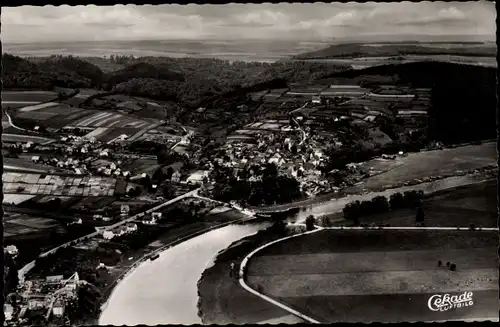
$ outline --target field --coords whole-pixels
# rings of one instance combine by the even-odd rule
[[[65,127],[74,127],[95,129],[90,136],[94,136],[97,139],[105,142],[110,141],[123,134],[127,134],[129,137],[158,123],[158,121],[148,118],[139,118],[110,111],[103,111],[79,108],[66,103],[49,102],[41,104],[24,104],[23,107],[11,113],[15,122],[15,118],[37,120],[44,126],[57,129]]]
[[[415,179],[423,179],[427,177],[436,176],[454,173],[460,170],[464,171],[484,167],[488,165],[495,165],[497,161],[496,143],[491,142],[480,145],[472,145],[448,149],[428,151],[416,153],[411,153],[404,157],[399,157],[393,160],[374,159],[362,165],[364,169],[373,171],[378,174],[364,180],[363,188],[370,189],[375,189],[387,185],[395,184]]]
[[[5,142],[11,143],[24,142],[30,142],[44,144],[53,141],[52,139],[48,138],[30,135],[15,134],[11,134],[6,133],[2,134],[2,141]]]
[[[498,288],[497,257],[496,253],[498,238],[495,232],[443,231],[337,231],[329,230],[303,236],[275,244],[259,252],[251,259],[248,274],[249,285],[305,314],[323,322],[373,322],[422,321],[493,317],[498,313]],[[474,306],[457,308],[442,312],[432,312],[427,307],[427,300],[434,294],[452,293],[457,294],[466,291],[473,292]],[[438,261],[456,263],[457,271],[452,271],[437,265]]]
[[[30,195],[10,194],[4,194],[3,203],[6,204],[19,204],[35,197],[35,195]]]
[[[3,90],[2,93],[2,105],[4,101],[5,102],[36,102],[40,103],[49,101],[57,98],[57,93],[49,91],[7,91]]]
[[[22,170],[38,172],[47,172],[54,168],[47,165],[33,163],[30,159],[16,158],[4,158],[4,161],[3,166],[5,170]]]
[[[46,231],[51,230],[57,227],[58,223],[54,220],[17,213],[13,213],[7,212],[4,218],[4,237],[17,236],[23,234],[27,234]]]
[[[76,108],[66,104],[54,104],[56,105],[41,108],[37,107],[30,107],[33,108],[40,108],[35,110],[23,111],[24,108],[12,113],[14,117],[14,122],[16,117],[27,119],[32,119],[40,121],[40,123],[48,127],[55,128],[61,128],[67,125],[71,125],[74,122],[93,115],[99,111]]]
[[[109,178],[84,176],[86,177],[67,177],[63,176],[8,172],[3,174],[2,179],[4,184],[3,187],[4,194],[20,194],[43,195],[85,196],[113,196],[116,180]]]

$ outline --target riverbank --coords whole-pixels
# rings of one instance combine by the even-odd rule
[[[141,262],[125,274],[113,290],[107,302],[102,307],[102,311],[98,324],[124,325],[146,324],[150,325],[163,324],[200,324],[197,309],[198,294],[196,284],[205,268],[210,265],[215,254],[229,246],[232,242],[253,234],[264,227],[258,224],[230,224],[230,225],[205,232],[200,231],[199,235],[188,239],[159,253],[159,257],[152,261],[146,260]]]
[[[419,184],[437,181],[452,177],[457,177],[491,171],[495,174],[498,170],[497,163],[496,142],[486,141],[480,145],[465,144],[451,148],[440,150],[432,150],[410,153],[405,157],[389,161],[382,165],[375,159],[365,162],[361,166],[374,168],[377,172],[363,179],[356,185],[347,187],[336,192],[331,192],[294,202],[278,205],[259,207],[250,207],[250,209],[263,213],[288,210],[288,209],[313,205],[333,199],[355,194],[391,190],[405,186],[415,186]]]
[[[215,256],[213,264],[203,272],[197,284],[199,297],[198,304],[198,313],[203,324],[244,324],[277,323],[296,323],[303,322],[297,317],[290,317],[290,313],[249,293],[238,285],[238,270],[241,262],[247,254],[256,248],[270,241],[282,238],[293,231],[287,233],[282,230],[270,227],[255,234],[234,242],[227,248],[221,251]],[[231,263],[235,266],[235,272],[231,277],[230,272]]]
[[[229,275],[229,265],[234,262],[237,267],[246,255],[259,246],[282,237],[283,235],[267,232],[261,232],[233,244],[227,249],[218,254],[214,261],[214,265],[206,269],[198,283],[199,301],[198,306],[199,314],[204,324],[250,323],[249,319],[254,323],[268,319],[274,319],[278,324],[280,320],[290,314],[277,307],[270,309],[272,305],[243,290]],[[483,183],[485,176],[466,176],[454,177],[449,180],[437,181],[425,184],[426,196],[430,196],[453,193],[454,190],[462,190],[465,185]],[[333,205],[330,209],[330,215],[336,215],[339,221],[343,220],[342,211],[344,204],[354,200],[348,197],[342,201],[337,200],[333,201]],[[299,220],[314,210],[308,209],[299,213],[300,217],[289,218],[289,220]],[[357,195],[356,199],[367,200],[378,194]],[[407,189],[411,189],[415,187],[406,187],[402,189],[391,189],[389,193],[402,192]],[[320,202],[317,206],[323,206]],[[246,302],[252,304],[247,306]]]
[[[80,324],[91,325],[95,325],[99,323],[99,318],[108,305],[108,302],[113,293],[115,288],[133,271],[142,264],[148,261],[151,257],[179,244],[214,229],[223,227],[247,219],[242,215],[236,215],[230,212],[211,215],[202,222],[196,222],[174,227],[159,236],[145,247],[135,250],[128,251],[122,254],[123,259],[116,265],[112,267],[108,267],[107,271],[100,273],[99,278],[104,288],[100,288],[101,293],[100,302],[100,309],[93,315],[86,317]]]

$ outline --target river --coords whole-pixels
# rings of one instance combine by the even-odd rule
[[[148,325],[165,324],[201,324],[197,309],[198,295],[197,283],[205,269],[210,265],[218,252],[225,249],[234,242],[247,236],[251,235],[268,226],[267,224],[250,224],[248,225],[232,225],[208,232],[177,245],[165,251],[155,261],[146,261],[128,274],[115,288],[107,302],[103,307],[103,311],[99,320],[99,325],[135,325],[144,324]]]
[[[99,321],[99,325],[129,325],[144,324],[148,325],[165,324],[201,324],[197,309],[198,295],[197,284],[204,270],[212,263],[218,252],[227,248],[230,244],[247,236],[251,235],[268,226],[264,224],[254,225],[232,225],[208,232],[164,251],[159,258],[153,261],[146,261],[130,272],[115,288],[108,301],[103,307],[103,311]],[[464,185],[482,182],[481,179],[468,176],[458,176],[422,184],[383,191],[326,200],[309,205],[288,220],[302,222],[310,214],[317,216],[325,215],[341,211],[346,203],[357,200],[366,200],[378,195],[390,196],[390,194],[415,189],[428,193]]]

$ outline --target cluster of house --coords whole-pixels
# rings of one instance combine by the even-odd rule
[[[240,179],[238,171],[246,169],[254,165],[260,166],[270,163],[276,165],[280,173],[293,177],[299,182],[301,190],[305,193],[313,196],[321,192],[329,190],[331,187],[327,179],[322,177],[321,167],[325,164],[328,158],[324,153],[325,148],[327,143],[322,143],[321,136],[315,136],[302,138],[298,138],[281,134],[259,134],[256,135],[257,139],[257,147],[241,142],[234,142],[228,143],[221,149],[225,150],[225,156],[221,157],[217,157],[213,160],[220,165],[226,167],[233,168],[236,174],[236,178]],[[253,175],[248,178],[249,182],[257,181],[262,177]],[[213,164],[209,163],[209,168],[213,169]]]
[[[18,301],[17,306],[20,310],[15,310],[11,303],[4,303],[4,312],[6,322],[18,324],[29,324],[29,320],[31,315],[27,315],[27,312],[38,312],[48,318],[52,315],[56,317],[63,317],[65,310],[70,301],[75,301],[78,296],[78,288],[80,281],[77,272],[67,279],[64,279],[64,275],[48,276],[45,279],[21,281],[18,290]]]
[[[138,229],[136,224],[134,223],[127,223],[127,224],[119,226],[113,229],[109,230],[104,230],[102,233],[103,238],[107,240],[127,234],[135,232]]]
[[[127,177],[131,176],[131,175],[130,171],[124,170],[123,170],[119,167],[122,162],[119,160],[116,162],[101,162],[102,166],[101,164],[95,171],[97,175],[108,176],[117,176],[115,177],[122,176]]]
[[[38,163],[45,164],[59,168],[70,169],[77,175],[83,175],[88,173],[87,165],[78,159],[71,158],[71,157],[63,159],[52,157],[54,158],[48,158],[37,155],[32,157],[32,163]]]

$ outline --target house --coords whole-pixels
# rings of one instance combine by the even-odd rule
[[[321,104],[321,97],[319,96],[313,96],[311,102],[314,104]]]
[[[130,211],[130,206],[128,205],[122,205],[121,204],[120,209],[121,214],[124,214],[125,215],[129,213]]]
[[[154,212],[151,214],[156,220],[160,220],[162,217],[162,213],[160,212]]]
[[[36,163],[40,160],[40,156],[33,156],[32,158],[32,162],[35,163]]]
[[[12,319],[13,311],[13,306],[10,304],[4,304],[4,309],[5,321],[10,321]]]
[[[186,181],[188,183],[197,184],[202,183],[204,177],[208,177],[208,171],[198,170],[189,176]]]
[[[98,214],[94,214],[96,215],[93,215],[93,219],[95,220],[99,220],[103,219],[103,216]]]
[[[53,315],[59,317],[63,316],[65,307],[64,304],[65,303],[61,300],[59,299],[57,300],[56,300],[52,309],[52,311]]]
[[[62,282],[64,278],[63,275],[55,275],[53,276],[47,276],[46,278],[46,282],[49,283],[58,283]]]
[[[175,171],[171,178],[171,180],[172,182],[179,183],[181,178],[181,173],[179,171]]]
[[[102,220],[106,222],[108,221],[111,221],[111,217],[104,216],[103,215]]]
[[[45,303],[43,300],[37,299],[31,299],[29,300],[28,301],[28,309],[30,310],[34,310],[38,309],[43,308],[45,307]]]
[[[130,223],[126,225],[127,231],[128,232],[134,232],[138,230],[136,229],[138,229],[136,224],[132,223]]]
[[[147,216],[142,219],[142,223],[148,225],[154,225],[158,222],[157,221],[156,217],[152,215],[150,217],[149,215]]]
[[[115,236],[113,232],[114,231],[106,230],[103,233],[103,238],[108,240],[113,238]]]
[[[4,252],[8,253],[9,255],[14,256],[18,254],[18,250],[16,246],[14,245],[9,245],[4,248]]]
[[[82,224],[82,219],[80,218],[76,219],[73,220],[73,221],[68,224],[69,225],[78,224]]]

